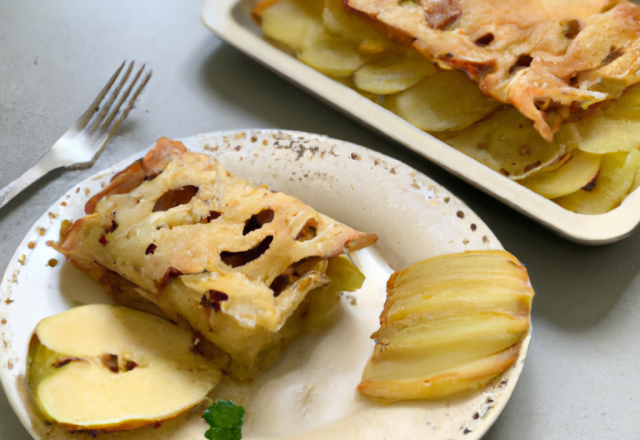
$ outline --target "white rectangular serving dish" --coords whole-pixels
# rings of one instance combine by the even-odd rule
[[[201,12],[201,18],[205,25],[221,38],[283,77],[349,116],[420,154],[445,169],[568,239],[585,244],[605,244],[619,240],[629,235],[640,222],[640,192],[636,191],[628,196],[621,205],[608,213],[597,215],[586,215],[570,212],[550,201],[461,153],[345,86],[308,66],[264,40],[260,27],[251,18],[251,10],[256,0],[207,0]]]

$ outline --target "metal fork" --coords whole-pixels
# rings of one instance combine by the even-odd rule
[[[0,208],[27,187],[51,171],[60,167],[73,168],[85,168],[93,165],[130,111],[139,95],[149,80],[152,74],[151,70],[145,71],[145,63],[132,75],[135,62],[131,61],[127,66],[126,60],[120,66],[96,98],[76,122],[51,148],[34,166],[17,179],[0,190]]]

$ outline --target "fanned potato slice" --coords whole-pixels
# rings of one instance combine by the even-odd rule
[[[474,251],[436,257],[419,262],[393,274],[387,284],[388,294],[384,309],[380,317],[381,327],[372,337],[377,341],[373,354],[366,366],[358,390],[369,397],[390,401],[443,397],[464,390],[482,386],[509,366],[517,357],[522,342],[529,330],[530,309],[533,292],[526,269],[516,258],[504,251]]]
[[[545,170],[518,181],[519,183],[544,197],[552,199],[564,196],[579,190],[590,183],[597,175],[599,170],[602,156],[594,154],[586,153],[578,149],[574,149],[571,153],[569,160],[565,162],[557,169],[550,171]]]
[[[639,186],[640,188],[640,166],[637,171],[635,176],[634,181],[629,192],[629,194],[636,190]]]
[[[389,97],[386,104],[387,108],[414,125],[426,131],[439,132],[462,129],[471,125],[486,116],[502,104],[497,101],[482,94],[475,83],[468,78],[464,73],[456,71],[441,71],[427,77],[414,86],[404,91]]]
[[[389,322],[401,320],[410,315],[425,314],[435,318],[443,318],[456,314],[460,308],[472,308],[476,313],[495,312],[512,316],[528,315],[527,301],[529,296],[526,292],[518,296],[512,293],[521,281],[501,278],[502,285],[498,287],[494,286],[495,281],[489,277],[481,280],[477,277],[472,277],[467,280],[453,280],[447,285],[435,285],[432,289],[422,288],[420,296],[412,295],[390,306],[387,315]]]
[[[276,41],[285,45],[298,53],[307,47],[309,37],[318,32],[322,27],[319,23],[318,19],[298,2],[291,0],[282,0],[261,11],[262,28],[264,35]]]
[[[518,112],[514,107],[507,107],[489,118],[474,125],[445,140],[451,146],[491,168],[513,178],[524,177],[543,167],[561,160],[569,151],[579,143],[579,135],[572,124],[564,124],[551,143],[544,140],[534,128],[532,123]]]
[[[516,361],[521,345],[519,343],[506,350],[489,356],[482,357],[428,379],[418,381],[414,378],[391,380],[363,380],[358,387],[359,392],[372,398],[391,402],[412,399],[432,399],[443,398],[456,393],[485,386],[490,381]]]
[[[322,20],[322,16],[325,5],[325,0],[293,0],[297,3],[310,14],[320,20]]]
[[[380,343],[386,344],[377,357],[376,361],[391,361],[403,359],[411,360],[428,358],[434,369],[430,371],[421,370],[421,374],[429,374],[455,367],[460,361],[469,362],[480,356],[486,356],[503,350],[520,341],[523,332],[528,330],[528,320],[516,318],[501,313],[485,312],[480,313],[473,310],[464,315],[457,315],[434,318],[424,315],[419,319],[401,323],[395,326],[388,326],[385,330],[385,335],[380,337]],[[398,363],[384,376],[390,378],[405,378],[412,375],[416,372],[402,363]],[[445,365],[437,359],[456,359],[456,363]]]
[[[577,122],[577,126],[582,138],[580,149],[589,153],[600,154],[622,151],[630,151],[640,146],[640,87],[635,86],[629,89],[617,100],[604,103],[595,110],[593,114]]]
[[[432,62],[422,55],[414,51],[407,50],[392,56],[388,56],[366,64],[356,71],[354,75],[354,80],[356,87],[365,91],[377,94],[391,94],[400,92],[413,86],[426,77],[436,73],[436,69]]]
[[[553,200],[567,210],[583,214],[601,214],[609,211],[620,205],[631,189],[634,182],[640,166],[640,152],[637,148],[628,153],[620,152],[603,155],[600,171],[593,187],[588,190],[582,189],[563,197]]]
[[[344,7],[343,0],[326,0],[322,18],[324,26],[328,33],[334,36],[339,37],[359,45],[360,50],[367,53],[377,53],[394,48],[397,44],[388,39],[384,33],[379,29],[375,27],[375,22],[361,15],[350,12]]]
[[[306,44],[302,51],[298,55],[298,59],[319,71],[328,75],[336,77],[349,77],[364,64],[367,62],[370,56],[360,52],[357,45],[353,43],[339,38],[333,37],[324,31],[321,25],[314,25],[312,29],[309,29]]]

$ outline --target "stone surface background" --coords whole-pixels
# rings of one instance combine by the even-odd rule
[[[282,128],[319,133],[365,146],[404,161],[450,189],[480,215],[507,248],[528,266],[536,293],[533,315],[534,335],[524,372],[509,405],[485,438],[489,440],[508,439],[583,439],[638,438],[635,427],[640,408],[640,240],[638,231],[619,243],[598,247],[588,247],[568,242],[440,169],[406,149],[375,134],[286,82],[211,34],[198,19],[202,0],[115,2],[1,0],[0,5],[0,188],[29,168],[81,114],[123,59],[147,62],[155,73],[134,111],[94,167],[87,170],[61,170],[51,173],[0,210],[0,268],[4,268],[17,246],[36,220],[53,202],[77,182],[147,146],[160,136],[183,137],[198,133],[241,128]],[[0,390],[0,440],[25,440],[29,438]]]

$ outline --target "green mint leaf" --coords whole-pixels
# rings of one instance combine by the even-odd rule
[[[212,427],[205,432],[205,437],[210,440],[241,440],[241,428],[244,421],[245,411],[243,407],[235,404],[230,401],[223,401],[221,400],[212,404],[203,414],[203,419]]]

